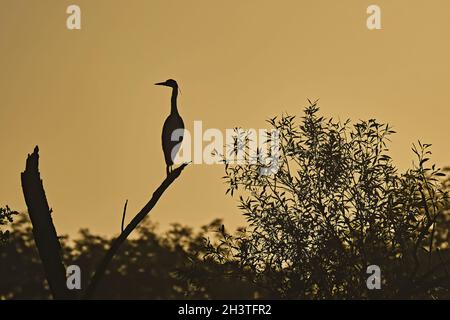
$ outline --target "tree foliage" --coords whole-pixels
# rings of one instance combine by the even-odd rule
[[[270,125],[279,132],[281,143],[277,174],[261,175],[261,169],[267,164],[226,164],[226,182],[232,195],[240,191],[240,207],[249,224],[247,229],[236,236],[225,235],[220,246],[210,246],[209,255],[217,261],[232,260],[238,262],[242,270],[251,270],[259,284],[267,289],[273,297],[290,298],[319,298],[409,297],[448,294],[448,278],[439,279],[439,285],[432,285],[445,270],[445,263],[436,257],[437,253],[442,259],[449,242],[441,236],[447,234],[448,226],[442,224],[449,218],[444,209],[447,203],[447,193],[440,179],[444,174],[434,165],[429,165],[430,145],[419,143],[411,148],[416,159],[412,167],[401,174],[390,157],[388,146],[389,138],[394,132],[389,126],[372,119],[352,124],[322,117],[316,104],[311,102],[300,121],[294,116],[287,115],[269,120]],[[366,284],[368,265],[378,265],[382,272],[382,290],[368,291]]]
[[[5,207],[0,207],[0,226],[4,226],[13,222],[13,216],[17,214],[17,212],[13,211],[7,206]],[[0,246],[1,246],[7,242],[9,235],[9,230],[4,230],[0,227]]]

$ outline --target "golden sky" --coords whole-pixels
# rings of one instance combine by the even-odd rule
[[[129,199],[128,218],[142,207],[166,174],[160,139],[162,125],[170,110],[170,89],[152,85],[173,77],[180,84],[179,110],[188,129],[192,128],[194,120],[202,120],[204,127],[224,129],[239,126],[246,128],[266,128],[265,119],[285,112],[300,114],[308,99],[319,99],[323,115],[355,120],[373,118],[392,124],[398,133],[393,137],[392,154],[398,165],[404,169],[412,160],[411,144],[418,140],[433,144],[434,161],[441,166],[450,165],[449,133],[450,99],[449,81],[450,73],[450,0],[373,0],[308,0],[70,0],[0,0],[0,136],[1,164],[0,205],[8,204],[16,210],[26,210],[20,184],[20,173],[24,168],[26,155],[38,143],[41,151],[41,173],[58,233],[73,233],[83,226],[102,234],[118,233],[120,226],[121,213],[125,199]],[[165,228],[169,223],[176,222],[197,226],[221,216],[230,228],[243,223],[234,199],[224,196],[226,188],[220,178],[224,174],[221,166],[191,165],[164,195],[151,214],[151,219]],[[366,27],[366,8],[373,3],[382,9],[382,30],[369,31]],[[81,7],[82,30],[66,29],[66,7],[75,3]]]

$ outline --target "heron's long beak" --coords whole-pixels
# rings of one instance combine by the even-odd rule
[[[155,83],[155,85],[157,85],[166,86],[166,82],[158,82],[160,83]]]

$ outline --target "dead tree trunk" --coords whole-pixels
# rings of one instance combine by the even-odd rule
[[[51,216],[51,210],[48,204],[39,171],[39,148],[36,146],[33,153],[27,157],[25,170],[21,175],[22,187],[26,203],[33,228],[33,233],[35,241],[41,260],[43,264],[45,273],[52,295],[54,299],[68,299],[70,296],[70,292],[67,288],[66,283],[66,272],[61,257],[61,248]]]
[[[27,157],[26,166],[25,171],[21,174],[22,186],[25,199],[28,208],[28,212],[32,223],[35,242],[41,259],[49,286],[54,299],[69,299],[74,297],[68,289],[66,285],[66,273],[61,257],[61,248],[51,216],[51,210],[48,204],[39,171],[39,148],[36,146],[33,153]],[[85,298],[91,298],[94,293],[110,262],[117,252],[121,245],[138,225],[148,214],[156,204],[165,191],[179,176],[187,164],[183,164],[168,175],[159,187],[154,192],[152,197],[115,240],[113,240],[112,245],[99,264],[91,281],[85,293]]]

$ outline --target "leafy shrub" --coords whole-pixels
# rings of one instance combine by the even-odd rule
[[[268,292],[270,297],[285,298],[375,298],[434,297],[448,294],[448,280],[443,259],[448,253],[444,250],[449,243],[439,239],[437,230],[443,226],[440,222],[447,221],[444,209],[447,203],[447,194],[440,179],[444,174],[434,165],[429,165],[430,145],[419,143],[411,149],[417,158],[412,168],[400,173],[389,156],[388,139],[394,132],[389,125],[380,123],[375,120],[360,121],[353,125],[348,121],[343,122],[319,116],[319,109],[314,102],[306,108],[300,121],[294,116],[287,115],[269,120],[270,125],[279,132],[280,142],[279,171],[274,175],[259,175],[265,164],[225,164],[225,180],[229,188],[227,192],[233,195],[240,191],[240,208],[248,223],[248,228],[233,236],[224,234],[219,245],[208,244],[207,258],[220,262],[233,261],[240,266],[240,274],[249,270],[254,274],[254,281]],[[377,265],[381,268],[382,290],[368,290],[366,284],[368,265]],[[250,158],[249,150],[245,148],[246,156]]]

